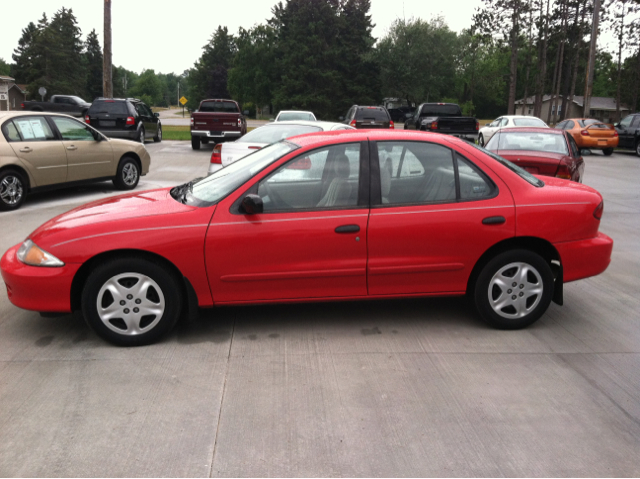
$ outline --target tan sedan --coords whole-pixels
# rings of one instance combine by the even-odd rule
[[[126,191],[135,188],[141,176],[147,174],[150,166],[150,157],[144,145],[129,140],[110,139],[95,129],[67,115],[39,112],[12,112],[0,112],[0,211],[15,210],[23,204],[27,193],[85,183],[112,180],[116,188]]]

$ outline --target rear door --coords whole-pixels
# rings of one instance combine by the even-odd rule
[[[465,291],[470,273],[480,256],[492,245],[515,234],[515,211],[512,197],[506,185],[498,178],[483,172],[471,161],[472,155],[464,156],[440,144],[427,142],[390,141],[372,143],[372,162],[377,162],[380,173],[380,190],[372,183],[372,204],[368,229],[368,293],[373,296],[418,293],[461,293]],[[394,154],[404,154],[405,160],[411,158],[412,167],[403,173],[399,163],[397,168],[387,154],[389,150]]]
[[[157,123],[155,118],[149,107],[143,103],[139,102],[134,104],[135,107],[145,128],[145,138],[151,138],[155,136],[157,132]]]
[[[61,183],[67,181],[67,157],[65,148],[50,126],[44,116],[17,116],[11,121],[19,136],[13,141],[9,141],[15,154],[23,163],[29,172],[35,184],[30,185],[36,187]]]
[[[58,131],[66,151],[68,168],[67,181],[77,181],[95,178],[114,176],[116,171],[116,166],[114,162],[112,147],[108,141],[96,141],[92,131],[88,126],[74,119],[52,116],[50,120]]]
[[[618,125],[617,129],[619,136],[619,146],[625,148],[633,148],[634,146],[633,142],[634,138],[632,124],[635,121],[640,123],[640,115],[635,116],[629,115],[622,119]]]

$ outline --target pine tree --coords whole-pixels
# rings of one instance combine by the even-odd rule
[[[85,44],[86,51],[84,55],[85,59],[85,65],[87,74],[85,91],[87,95],[87,100],[90,101],[94,98],[102,96],[103,92],[103,86],[102,82],[103,72],[103,61],[102,50],[95,29],[88,34]]]
[[[38,29],[34,23],[30,22],[25,29],[22,30],[22,36],[18,43],[18,47],[13,50],[12,58],[15,63],[13,70],[14,77],[18,83],[29,83],[31,80],[31,73],[33,57],[33,47],[35,38],[38,33]]]

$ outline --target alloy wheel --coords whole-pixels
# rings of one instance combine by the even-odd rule
[[[18,204],[22,198],[24,192],[21,180],[17,176],[9,175],[3,178],[0,184],[0,197],[4,203],[10,206]]]
[[[135,164],[131,162],[125,164],[122,170],[122,179],[124,183],[128,186],[132,186],[136,183],[138,176],[138,170]]]
[[[511,319],[523,318],[534,310],[541,301],[544,289],[541,275],[532,265],[522,262],[515,262],[506,265],[498,270],[489,282],[488,293],[489,304],[495,313],[504,318]]]

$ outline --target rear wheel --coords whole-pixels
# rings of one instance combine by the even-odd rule
[[[614,148],[606,148],[602,150],[604,155],[607,156],[611,156],[614,150]]]
[[[639,157],[640,155],[640,142],[639,140],[636,144],[635,149],[636,149],[636,153]]]
[[[478,144],[483,147],[485,146],[484,138],[482,134],[480,134],[478,138]]]
[[[161,265],[151,261],[134,258],[119,258],[98,266],[88,277],[82,293],[82,309],[84,317],[91,328],[103,339],[120,346],[135,346],[151,344],[172,329],[178,319],[182,306],[182,298],[179,281]]]
[[[141,128],[139,132],[139,134],[138,141],[143,144],[145,143],[145,132],[144,128]]]
[[[192,147],[193,150],[199,150],[201,146],[201,144],[200,139],[196,137],[192,137],[191,139]]]
[[[112,180],[116,188],[122,190],[130,190],[136,187],[140,178],[140,172],[138,162],[134,159],[130,157],[125,157],[121,159],[116,175],[116,177]]]
[[[157,132],[153,139],[155,143],[156,142],[161,142],[162,140],[162,126],[159,124],[158,123]]]
[[[17,209],[24,203],[27,191],[27,184],[22,174],[14,170],[9,169],[0,172],[0,210],[5,211],[9,211]]]
[[[476,307],[484,320],[494,327],[501,329],[519,329],[530,325],[542,316],[547,309],[552,299],[554,282],[552,270],[547,262],[537,254],[531,251],[518,249],[502,253],[490,260],[480,273],[476,282],[474,294]]]

